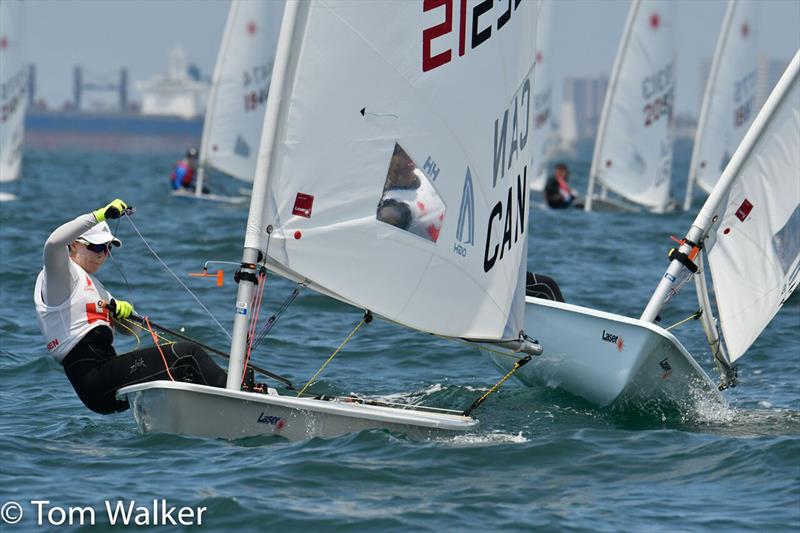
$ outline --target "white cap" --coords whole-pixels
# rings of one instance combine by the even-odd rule
[[[110,243],[116,246],[121,246],[122,242],[112,234],[108,225],[105,221],[104,221],[97,224],[93,227],[82,234],[79,238],[93,244],[103,244]]]

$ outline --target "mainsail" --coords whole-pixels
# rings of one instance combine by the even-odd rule
[[[27,82],[28,72],[27,65],[23,59],[22,29],[23,5],[21,0],[3,0],[0,4],[0,85],[0,166],[0,182],[14,181],[19,178],[22,158],[22,148],[24,136],[24,121],[27,102]]]
[[[694,144],[684,208],[688,210],[691,206],[692,190],[695,181],[707,194],[711,191],[758,111],[756,102],[757,62],[756,35],[757,37],[759,2],[752,0],[729,0],[725,16],[707,81]]]
[[[634,0],[630,8],[626,25],[614,65],[599,126],[591,169],[586,209],[590,211],[596,182],[627,199],[655,211],[664,211],[668,205],[672,163],[674,119],[673,108],[675,85],[674,2],[670,0],[653,0],[645,2]]]
[[[798,52],[782,77],[774,94],[765,105],[766,120],[752,143],[742,148],[741,160],[726,198],[722,201],[718,219],[710,235],[706,246],[718,309],[720,326],[732,363],[743,354],[780,309],[800,281],[800,78],[800,52]]]
[[[232,0],[212,80],[212,86],[205,118],[201,148],[197,190],[202,191],[205,168],[211,166],[240,180],[253,182],[266,103],[284,5],[284,1],[253,2],[241,0]]]
[[[447,336],[486,340],[516,339],[522,328],[531,149],[536,4],[532,2],[387,2],[331,1],[288,3],[276,63],[266,117],[244,249],[266,251],[269,267],[325,293],[414,329]]]
[[[529,185],[532,190],[542,191],[546,183],[549,158],[553,142],[553,119],[552,112],[553,90],[552,70],[553,60],[553,51],[550,38],[550,30],[552,23],[552,11],[554,7],[554,0],[540,0],[540,5],[537,25],[534,79],[533,111],[532,156],[532,173],[529,179]]]

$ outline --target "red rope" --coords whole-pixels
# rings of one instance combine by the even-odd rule
[[[150,333],[154,343],[158,350],[164,363],[166,372],[171,381],[176,381],[172,375],[170,371],[169,366],[160,345],[159,345],[157,336],[153,330],[150,324],[147,315],[143,319],[143,320],[148,329]]]
[[[244,382],[249,362],[257,325],[258,317],[260,311],[265,285],[266,274],[262,271],[258,280],[258,287],[251,303],[251,308],[253,311],[248,331],[248,339],[247,350],[240,383],[244,385]]]

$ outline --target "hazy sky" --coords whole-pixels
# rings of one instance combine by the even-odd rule
[[[86,74],[97,74],[109,80],[117,79],[120,67],[127,66],[131,82],[131,100],[141,100],[133,82],[167,71],[169,49],[179,43],[184,47],[190,62],[196,63],[207,76],[212,72],[228,9],[228,0],[27,0],[25,14],[25,41],[30,61],[37,65],[38,85],[37,96],[45,99],[52,108],[72,99],[72,73],[74,64],[82,64]],[[629,5],[628,0],[556,0],[552,38],[557,61],[556,76],[599,76],[610,71]],[[699,70],[701,62],[712,55],[726,5],[724,0],[676,0],[678,16],[678,78],[676,103],[679,110],[696,113],[699,106]],[[756,36],[760,48],[767,57],[788,60],[800,46],[800,0],[761,0],[762,18]],[[89,102],[101,98],[86,94],[84,101]]]

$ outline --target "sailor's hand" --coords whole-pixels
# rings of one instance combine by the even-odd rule
[[[116,199],[104,207],[103,207],[92,212],[98,222],[102,222],[108,219],[117,219],[130,208],[125,202],[120,199]]]
[[[117,319],[125,319],[129,318],[134,311],[133,305],[126,301],[114,299],[112,299],[109,304],[109,307],[112,311],[114,315]]]

